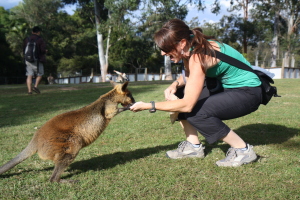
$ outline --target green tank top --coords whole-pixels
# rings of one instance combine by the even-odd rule
[[[206,75],[206,76],[211,77],[215,77],[219,80],[220,80],[223,86],[223,88],[228,88],[249,87],[256,87],[261,85],[261,83],[258,77],[254,73],[238,68],[227,63],[222,61],[221,60],[218,64],[211,68],[207,70]],[[217,42],[220,48],[222,53],[226,54],[239,60],[251,67],[250,63],[245,59],[243,55],[233,48],[226,44],[221,44]]]

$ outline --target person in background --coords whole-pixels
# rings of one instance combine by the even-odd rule
[[[174,159],[187,158],[205,158],[204,148],[198,137],[198,132],[201,133],[209,144],[215,143],[220,140],[230,145],[225,158],[216,162],[217,166],[228,167],[235,167],[255,161],[257,156],[253,149],[253,146],[247,143],[236,133],[226,125],[223,121],[240,117],[251,113],[257,110],[261,103],[262,92],[260,87],[261,83],[258,77],[254,73],[240,69],[217,59],[215,55],[215,51],[219,51],[241,61],[250,66],[250,63],[237,51],[227,44],[222,43],[211,36],[207,36],[202,33],[201,29],[197,28],[191,30],[182,20],[176,19],[172,19],[165,24],[154,36],[155,43],[160,48],[162,56],[169,56],[174,63],[178,63],[182,59],[185,67],[185,76],[181,76],[168,87],[164,92],[166,101],[162,102],[157,102],[151,101],[150,103],[138,102],[129,107],[131,111],[135,112],[149,109],[150,113],[158,110],[172,112],[179,112],[178,119],[182,126],[186,136],[186,141],[181,142],[176,150],[171,150],[166,153],[167,157]],[[224,89],[217,93],[212,94],[205,85],[205,81],[206,77],[217,78],[221,83]],[[184,88],[183,97],[173,98],[179,94],[177,93]]]
[[[128,81],[128,78],[126,74],[115,70],[113,71],[118,74],[118,76],[117,80],[120,82]]]
[[[51,73],[50,74],[47,78],[49,84],[54,84],[55,82],[54,78]]]
[[[106,74],[106,81],[108,82],[112,80],[112,76],[110,72]]]
[[[40,36],[41,32],[41,28],[37,26],[36,26],[32,28],[32,35],[24,39],[23,46],[23,51],[24,53],[27,45],[27,44],[30,40],[34,40],[36,41],[37,53],[37,58],[38,59],[33,62],[31,62],[25,61],[26,67],[26,75],[27,77],[26,82],[28,90],[28,94],[32,94],[32,90],[33,91],[39,94],[41,93],[38,87],[44,73],[44,65],[43,65],[46,61],[46,52],[47,54],[46,44],[42,37]],[[32,80],[36,75],[36,79],[33,88],[32,85]]]

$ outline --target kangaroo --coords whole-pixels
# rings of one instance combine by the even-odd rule
[[[117,84],[114,82],[110,82],[114,87],[111,91],[101,96],[94,102],[89,105],[77,110],[72,111],[61,114],[54,117],[48,121],[36,132],[26,148],[14,158],[1,167],[0,168],[0,174],[2,174],[36,153],[38,153],[39,157],[44,160],[52,160],[55,165],[54,169],[49,181],[62,183],[69,182],[78,182],[74,180],[65,180],[60,178],[65,169],[72,163],[82,148],[88,146],[97,139],[107,126],[112,118],[119,113],[128,109],[135,101],[130,92],[127,88],[128,82],[121,84]],[[118,104],[124,106],[118,108]]]

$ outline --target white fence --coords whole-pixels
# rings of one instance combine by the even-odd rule
[[[59,78],[55,79],[55,82],[59,84],[74,84],[85,83],[90,82],[97,83],[101,82],[101,76],[93,76],[92,79],[94,80],[90,81],[92,77],[88,76],[79,76],[75,77],[71,77]],[[162,75],[158,74],[147,74],[147,75],[140,73],[141,74],[137,74],[137,81],[150,81],[161,80],[165,80],[165,76],[163,73]],[[283,77],[284,78],[300,78],[300,68],[284,68]],[[281,79],[282,75],[282,68],[267,68],[266,70],[271,72],[275,74],[274,80],[275,79]],[[129,78],[130,81],[135,81],[135,74],[127,74]],[[174,80],[179,76],[182,74],[172,74],[173,80]],[[112,75],[112,80],[116,82],[118,76],[116,75]]]
[[[300,78],[300,69],[298,68],[284,68],[284,78]]]
[[[92,77],[92,82],[90,76],[83,76],[69,77],[59,78],[55,79],[55,83],[62,84],[74,84],[85,83],[90,82],[97,83],[101,82],[101,76],[99,75],[97,75]],[[137,81],[150,81],[161,80],[165,80],[165,76],[164,74],[160,75],[161,74],[148,74],[147,76],[144,74],[137,74]],[[135,74],[127,74],[129,78],[129,81],[135,81]],[[111,75],[112,79],[111,80],[116,82],[118,76],[116,75]],[[173,79],[177,79],[175,78],[181,74],[172,74]],[[109,80],[110,79],[106,80],[109,81]]]
[[[300,78],[300,68],[295,68],[285,67],[282,75],[282,69],[281,67],[279,68],[267,68],[266,70],[271,72],[275,74],[275,77],[272,79],[281,79],[283,75],[283,78]]]

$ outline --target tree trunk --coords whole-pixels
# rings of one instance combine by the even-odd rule
[[[111,26],[109,26],[108,34],[107,43],[105,55],[105,67],[103,68],[101,68],[102,81],[104,82],[106,81],[106,77],[108,66],[108,62],[109,64],[108,60],[109,56],[108,53],[109,55],[110,40],[111,30]],[[109,13],[109,19],[110,17],[110,11]]]
[[[169,56],[164,56],[165,58],[165,64],[164,62],[165,68],[165,80],[173,80],[172,76],[171,65],[171,61]]]
[[[289,65],[290,61],[289,63],[290,58],[288,50],[287,52],[285,52],[283,60],[284,60],[284,67],[291,67]]]
[[[246,0],[244,2],[243,10],[244,8],[244,24],[246,24],[248,20],[248,6],[249,2],[250,1]],[[248,43],[247,38],[247,29],[245,29],[243,35],[243,50],[244,54],[247,54],[247,47]]]
[[[108,66],[104,55],[103,44],[103,36],[100,32],[99,30],[100,24],[100,13],[99,4],[98,6],[97,0],[94,0],[95,17],[96,25],[97,40],[98,52],[99,59],[100,63],[100,67],[102,82],[105,82],[107,70]]]
[[[290,67],[293,68],[295,67],[295,55],[293,53],[291,56],[291,63]]]
[[[276,67],[277,50],[278,48],[278,33],[279,17],[279,13],[277,10],[275,15],[274,30],[274,35],[271,46],[272,50],[271,51],[271,67]]]
[[[255,55],[255,66],[259,66],[258,59],[259,53],[258,49]]]

